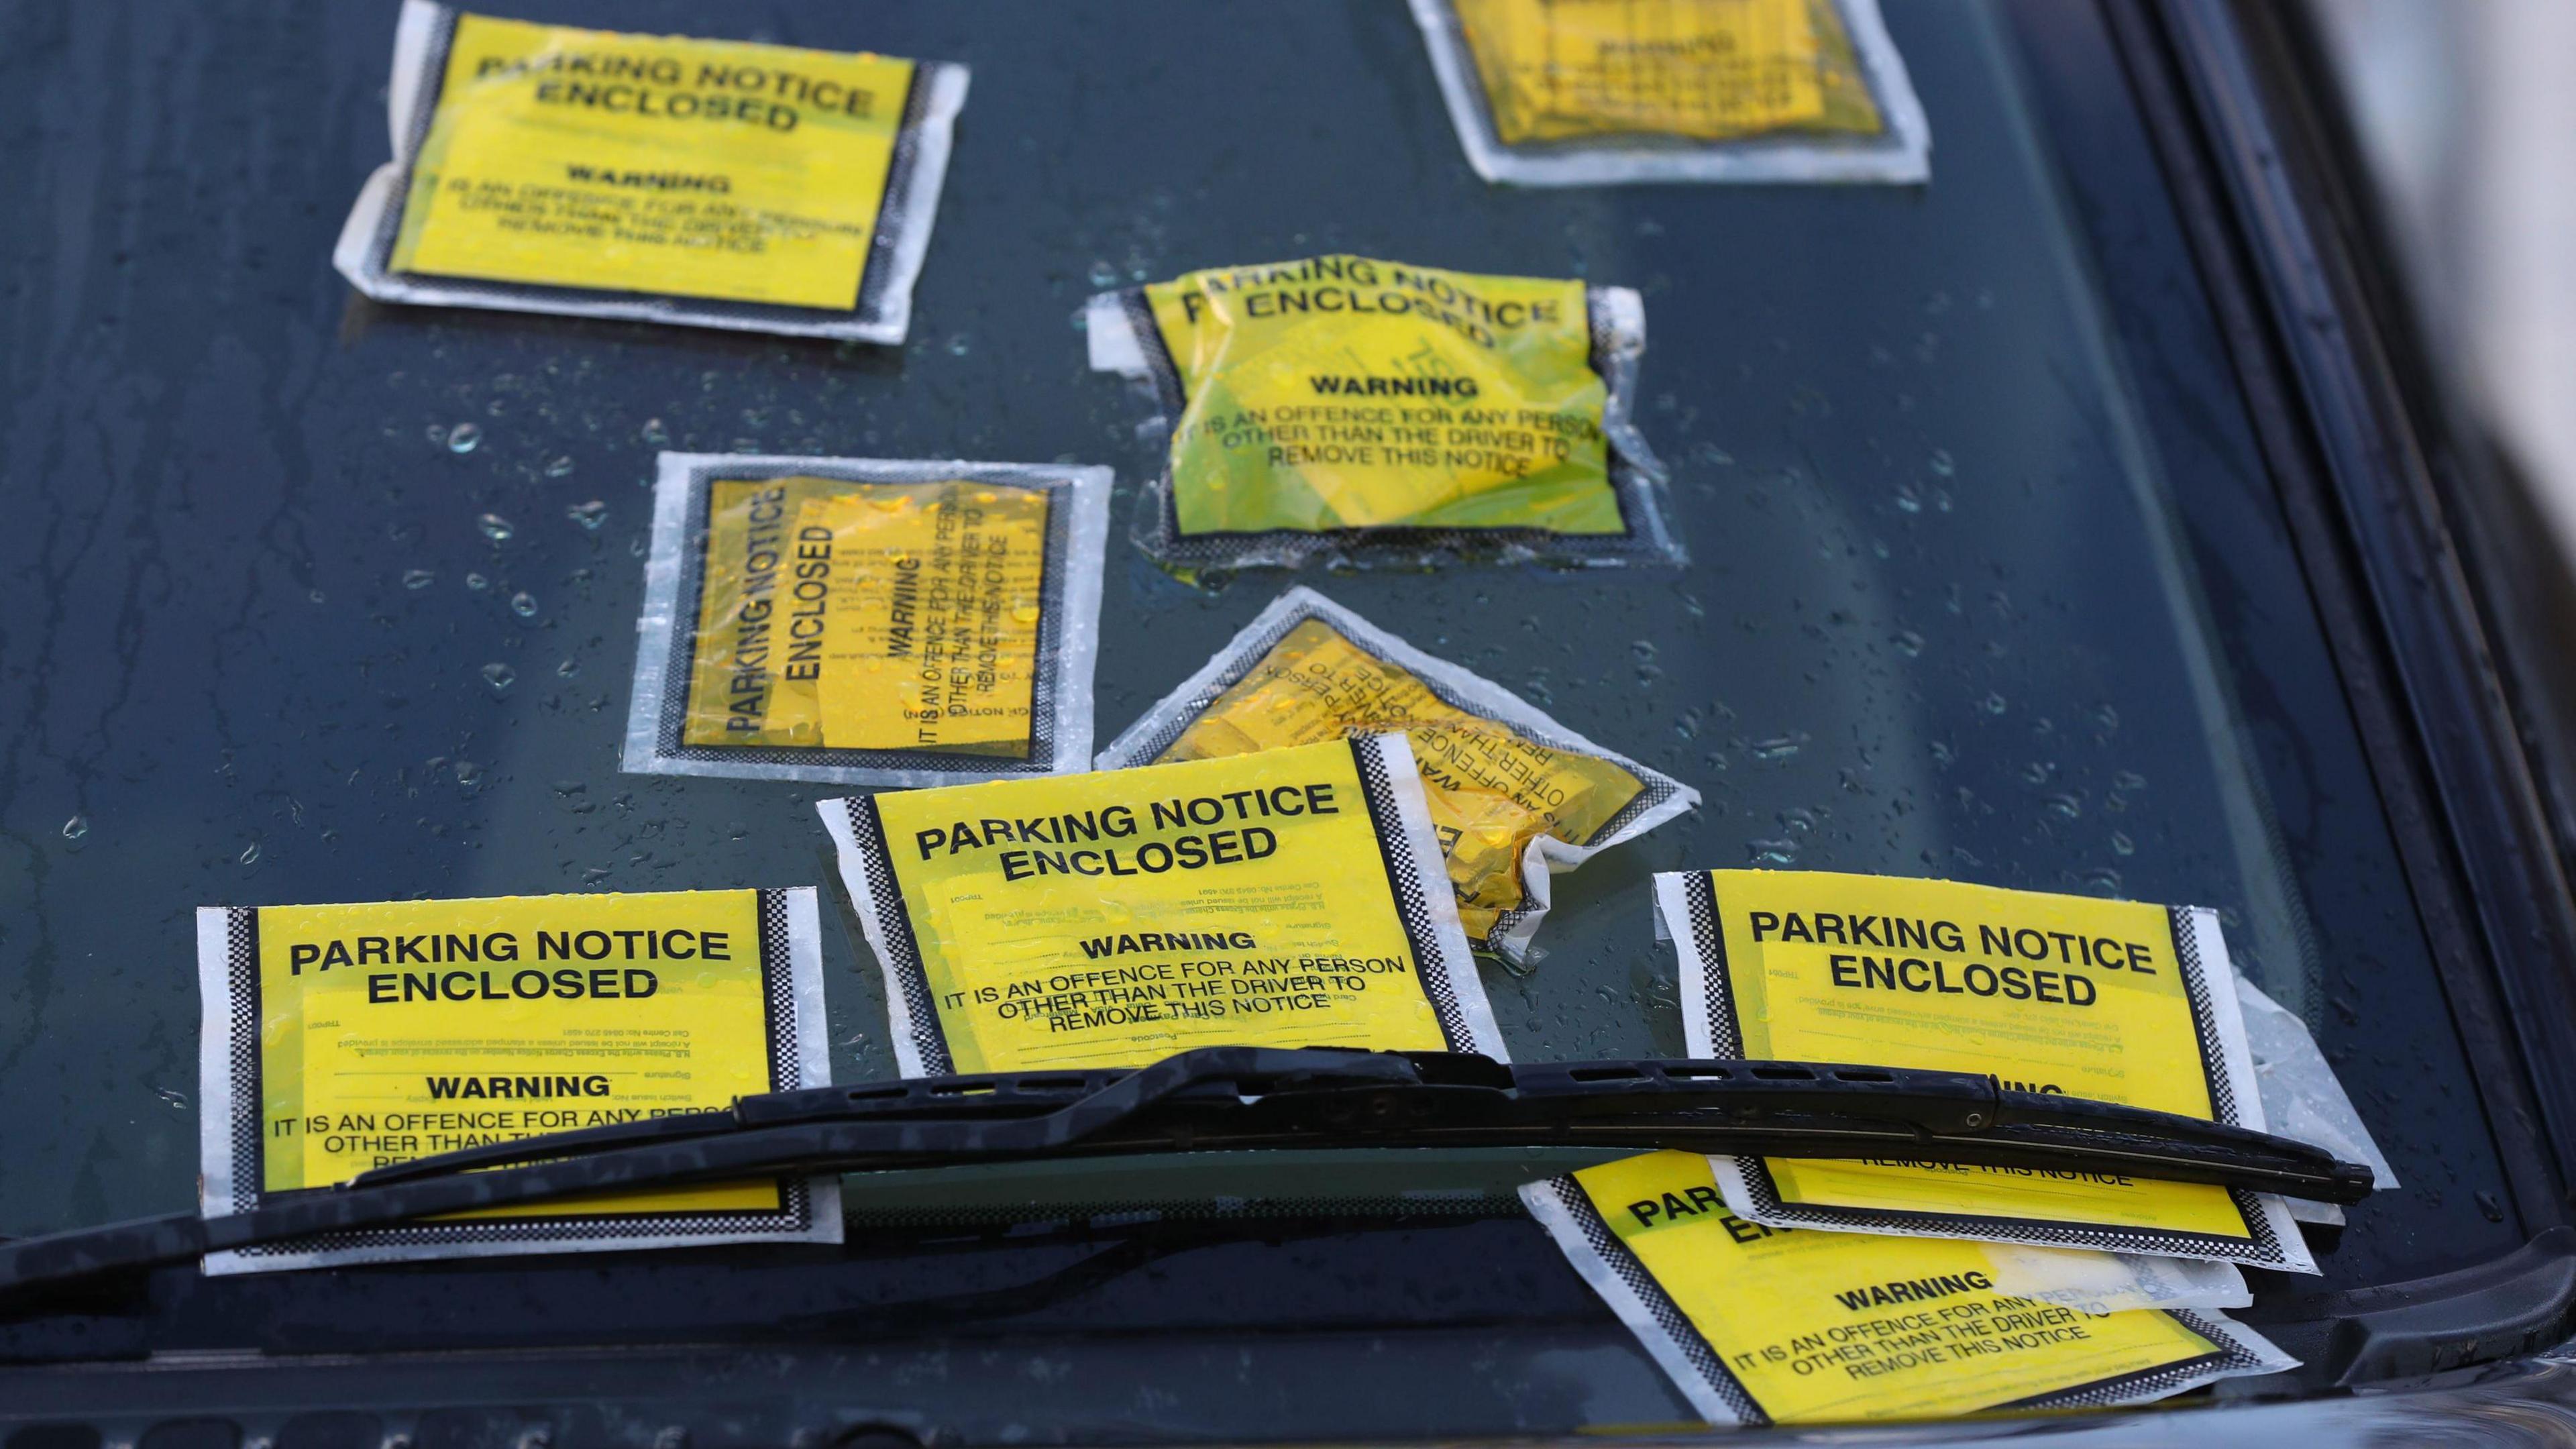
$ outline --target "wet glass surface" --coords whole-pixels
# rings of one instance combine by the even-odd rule
[[[2263,474],[2188,286],[2109,296],[2000,28],[1967,0],[1908,0],[1889,17],[1933,121],[1930,188],[1676,187],[1513,193],[1477,182],[1460,156],[1412,23],[1399,5],[1140,5],[1113,25],[1076,7],[530,3],[509,14],[963,60],[976,72],[905,347],[844,347],[640,325],[369,305],[329,270],[331,243],[364,176],[387,155],[382,108],[393,6],[46,2],[0,11],[0,368],[7,520],[0,545],[0,1232],[12,1235],[188,1206],[197,1166],[193,909],[201,905],[794,884],[822,886],[836,1075],[891,1075],[882,993],[810,803],[839,789],[619,773],[656,449],[1105,462],[1119,469],[1097,703],[1107,740],[1292,582],[1305,582],[1704,792],[1704,809],[1561,878],[1528,975],[1484,965],[1505,1036],[1522,1059],[1679,1053],[1672,956],[1650,936],[1653,870],[1753,864],[1903,873],[2218,906],[2240,962],[2319,1033],[2408,1187],[2359,1209],[2330,1270],[2344,1280],[2463,1262],[2519,1241],[2463,1059]],[[1245,576],[1210,594],[1163,577],[1126,544],[1148,402],[1086,366],[1078,309],[1095,288],[1326,250],[1636,286],[1649,315],[1638,421],[1668,466],[1688,570]],[[2120,345],[2171,311],[2170,352]]]

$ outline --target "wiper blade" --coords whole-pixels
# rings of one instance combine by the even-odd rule
[[[2371,1190],[2371,1170],[2303,1143],[2206,1121],[2072,1097],[2011,1091],[1978,1074],[1800,1063],[1649,1060],[1513,1065],[1461,1054],[1222,1047],[1187,1051],[1140,1070],[1016,1073],[883,1082],[744,1097],[728,1109],[557,1133],[428,1157],[368,1172],[339,1187],[277,1194],[249,1212],[214,1218],[182,1213],[0,1244],[0,1292],[302,1238],[464,1211],[690,1183],[910,1167],[1160,1152],[1362,1148],[1576,1147],[1824,1158],[1884,1158],[2203,1183],[2337,1203],[2360,1202]]]

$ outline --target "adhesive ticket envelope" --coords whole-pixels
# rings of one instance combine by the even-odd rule
[[[1108,476],[1102,469],[665,455],[639,663],[628,742],[628,769],[908,785],[1083,768],[1089,748],[1089,690]]]
[[[835,479],[789,477],[714,482],[684,739],[689,745],[958,750],[1023,758],[1028,751],[1048,501],[1044,492],[999,490],[958,480],[870,486],[861,494]],[[782,593],[787,607],[783,630],[774,611]],[[766,648],[773,668],[746,658]]]
[[[1519,961],[1549,904],[1549,872],[1572,867],[1604,847],[1632,838],[1696,805],[1698,794],[1668,777],[1591,743],[1483,678],[1413,648],[1315,591],[1299,588],[1269,606],[1214,660],[1103,751],[1101,767],[1232,756],[1373,732],[1402,731],[1410,741],[1470,944]]]
[[[1717,141],[1791,130],[1876,134],[1884,124],[1852,60],[1850,41],[1828,0],[1455,0],[1457,18],[1472,53],[1498,138],[1510,145],[1611,135],[1644,134]]]
[[[2263,1130],[2266,1126],[2224,942],[2214,912],[1936,881],[1815,872],[1721,870],[1656,876],[1660,922],[1680,951],[1686,1046],[1695,1057],[1802,1060],[1987,1073],[2010,1089],[2092,1098]],[[1773,1225],[1952,1236],[2215,1259],[2299,1272],[2318,1271],[2282,1199],[2274,1195],[2118,1175],[1925,1163],[1740,1157],[1718,1159],[1718,1177],[1738,1215]]]
[[[1619,474],[1635,465],[1625,432],[1614,438],[1610,356],[1629,372],[1642,343],[1642,309],[1631,292],[1606,302],[1597,338],[1592,292],[1581,281],[1473,274],[1337,254],[1274,264],[1209,269],[1098,300],[1089,315],[1095,367],[1138,368],[1155,381],[1173,418],[1163,493],[1148,541],[1181,561],[1225,561],[1257,540],[1295,559],[1298,537],[1369,531],[1460,537],[1499,532],[1554,536],[1566,547],[1631,548],[1649,531]]]
[[[900,341],[952,120],[965,88],[963,70],[893,57],[731,41],[593,31],[459,12],[413,0],[397,36],[395,161],[352,218],[344,267],[363,288],[397,298],[551,310],[602,311],[712,324]],[[617,298],[691,302],[642,311],[600,305]]]
[[[275,1199],[330,1187],[378,1166],[535,1135],[726,1107],[737,1097],[829,1083],[813,891],[800,888],[202,909],[198,914],[204,1207],[209,1217],[246,1212]],[[393,1260],[755,1241],[840,1241],[837,1181],[828,1178],[704,1185],[500,1209],[209,1255],[207,1272],[242,1272]]]
[[[1759,1225],[1728,1210],[1706,1157],[1663,1151],[1616,1161],[1523,1188],[1524,1203],[1705,1419],[1728,1426],[1930,1418],[1997,1409],[2096,1408],[2161,1398],[2220,1378],[2280,1371],[2297,1365],[2270,1343],[2214,1311],[2142,1308],[2103,1312],[2034,1297],[2016,1286],[2026,1269],[1998,1254],[2015,1251],[1976,1241],[1909,1239]]]
[[[861,923],[884,970],[898,1062],[913,1076],[1142,1065],[1194,1046],[1239,1045],[1504,1052],[1442,872],[1418,773],[1402,735],[1373,735],[1253,755],[1062,777],[893,793],[818,803]]]

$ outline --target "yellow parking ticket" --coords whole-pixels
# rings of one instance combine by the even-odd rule
[[[722,1108],[741,1096],[828,1083],[813,893],[803,888],[202,909],[199,913],[205,1208],[210,1215],[245,1212],[276,1198],[331,1187],[378,1166],[542,1134]],[[837,1182],[821,1179],[709,1185],[504,1209],[209,1256],[208,1272],[244,1272],[390,1260],[756,1241],[840,1241]]]
[[[1088,763],[1092,664],[1109,472],[1070,466],[664,454],[627,747],[629,770],[878,784],[927,784],[1079,769]]]
[[[1594,185],[1639,182],[1920,182],[1928,179],[1929,134],[1924,114],[1874,0],[1411,0],[1451,117],[1472,166],[1488,180],[1528,185]]]
[[[1470,944],[1516,962],[1529,959],[1531,939],[1551,902],[1549,878],[1694,807],[1698,794],[1674,779],[1585,739],[1485,678],[1415,648],[1312,589],[1300,587],[1275,600],[1208,663],[1101,752],[1101,768],[1236,755],[1364,733],[1401,730],[1410,740]]]
[[[2159,1399],[2220,1378],[2277,1372],[2297,1365],[2273,1345],[2215,1311],[2145,1308],[2099,1311],[2034,1295],[2024,1285],[2035,1266],[1997,1245],[1959,1239],[1911,1239],[1759,1225],[1728,1210],[1707,1158],[1677,1151],[1619,1160],[1523,1188],[1523,1201],[1577,1268],[1708,1422],[1730,1426],[1936,1418],[1997,1409],[2094,1408]],[[2062,1254],[2063,1259],[2111,1264],[2108,1254]]]
[[[1643,340],[1643,306],[1634,292],[1574,280],[1474,274],[1354,256],[1326,255],[1273,264],[1213,268],[1095,299],[1086,319],[1094,367],[1151,379],[1171,420],[1166,471],[1149,506],[1146,546],[1169,565],[1221,567],[1478,549],[1571,559],[1670,558],[1677,554],[1652,502],[1657,467],[1629,419],[1628,399]]]
[[[2223,936],[2214,912],[1945,882],[1819,872],[1722,870],[1656,876],[1660,921],[1679,949],[1687,1050],[1700,1057],[1801,1060],[1989,1073],[2010,1089],[2088,1097],[2263,1130],[2265,1123]],[[1888,1161],[1719,1158],[1718,1175],[1739,1215],[1775,1225],[1945,1236],[2195,1257],[2301,1272],[2318,1271],[2285,1203],[2275,1195],[2106,1174]]]
[[[340,265],[365,292],[397,300],[573,312],[900,342],[966,76],[962,68],[885,56],[743,42],[588,30],[459,12],[422,0],[409,0],[398,28],[393,88],[396,160],[370,182],[342,238]]]
[[[1830,0],[1455,0],[1499,138],[1508,145],[1614,135],[1652,135],[1718,141],[1792,130],[1874,134],[1884,125],[1854,62],[1849,39]]]
[[[1402,735],[1372,735],[1244,756],[1037,780],[998,782],[818,802],[852,900],[885,974],[897,1057],[906,1076],[1141,1065],[1193,1046],[1248,1045],[1471,1051],[1504,1060],[1503,1047],[1459,924],[1412,757]]]

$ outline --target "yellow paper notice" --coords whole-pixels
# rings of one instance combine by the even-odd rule
[[[1620,1285],[1612,1301],[1705,1415],[1718,1422],[1822,1423],[1932,1417],[2101,1395],[2113,1400],[2166,1394],[2215,1377],[2282,1366],[2268,1346],[2210,1318],[2143,1308],[2097,1315],[2002,1290],[2010,1275],[1984,1243],[1765,1228],[1728,1213],[1705,1157],[1663,1151],[1599,1166],[1524,1191],[1524,1196],[1588,1278]]]
[[[1608,387],[1593,367],[1586,287],[1579,281],[1474,275],[1347,256],[1325,256],[1282,264],[1201,271],[1143,289],[1184,405],[1169,449],[1175,526],[1181,535],[1385,528],[1538,530],[1577,535],[1619,535],[1627,530],[1611,480],[1603,414]]]
[[[1628,134],[1722,141],[1782,132],[1876,135],[1883,126],[1830,0],[1455,0],[1458,20],[1477,70],[1497,139],[1508,146]]]
[[[1483,943],[1500,913],[1523,905],[1522,858],[1531,840],[1544,833],[1574,845],[1585,845],[1645,788],[1631,772],[1609,761],[1545,747],[1505,725],[1451,705],[1409,671],[1362,648],[1323,619],[1309,619],[1295,626],[1161,755],[1164,761],[1219,758],[1386,730],[1407,734],[1425,784],[1428,807],[1470,941]]]
[[[1685,1012],[1694,1053],[1989,1073],[2010,1089],[2072,1095],[2208,1119],[2261,1125],[2241,1038],[2221,1025],[2236,1021],[2224,953],[2205,974],[2199,926],[2163,907],[1944,882],[1827,873],[1729,870],[1658,878],[1659,904],[1685,950]],[[2216,1187],[2095,1174],[1919,1163],[1744,1158],[1748,1192],[1793,1214],[1843,1212],[1891,1231],[1997,1231],[2019,1239],[2301,1266],[2309,1260],[2276,1200]],[[2230,991],[2222,1013],[2213,991]]]
[[[915,68],[910,60],[755,44],[593,31],[458,15],[428,130],[414,161],[391,265],[396,272],[842,310],[856,305]]]
[[[800,477],[712,480],[683,741],[693,746],[943,751],[1021,760],[1030,754],[1050,498],[1044,491],[953,480],[908,484]]]
[[[1412,765],[1399,736],[1380,736],[1231,758],[1061,777],[892,793],[821,805],[842,854],[842,871],[887,974],[906,1074],[1139,1065],[1197,1045],[1254,1045],[1501,1051],[1430,841]]]

